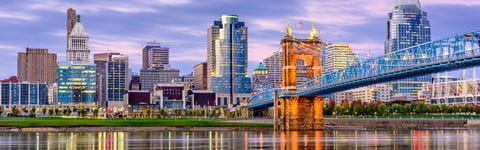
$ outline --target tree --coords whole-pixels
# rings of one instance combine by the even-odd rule
[[[55,115],[60,115],[60,109],[56,108],[54,108]]]
[[[77,109],[78,114],[83,118],[87,115],[87,110],[86,112],[85,108],[81,108]]]
[[[3,107],[0,107],[0,116],[4,116],[2,115],[3,113]]]
[[[425,102],[420,102],[420,103],[416,105],[416,109],[418,113],[422,114],[426,112],[426,107],[424,103]]]
[[[405,104],[405,113],[411,114],[412,112],[412,108],[411,104]]]
[[[325,107],[326,108],[322,111],[324,111],[324,115],[333,115],[334,110],[336,103],[335,105],[335,101],[334,99],[330,99]]]
[[[54,116],[52,115],[56,112],[55,111],[54,109],[48,109],[48,113],[50,116]]]
[[[99,113],[99,109],[98,108],[94,108],[93,111],[93,117],[96,118],[98,117]]]
[[[146,113],[147,117],[150,118],[151,118],[152,110],[151,108],[147,108]]]
[[[388,112],[387,107],[384,103],[382,103],[378,105],[377,109],[377,113],[383,116],[384,114],[385,116]]]
[[[72,111],[70,108],[67,108],[63,110],[63,114],[66,116],[70,116],[70,115]]]
[[[398,104],[394,104],[390,107],[392,108],[392,112],[395,113],[400,113],[400,105]]]
[[[46,108],[42,108],[42,112],[44,116],[45,115],[47,114],[47,109]]]
[[[20,112],[16,106],[12,107],[12,108],[11,112],[12,110],[12,115],[15,117],[19,116]]]
[[[36,108],[34,107],[33,106],[30,110],[29,115],[30,117],[34,117],[36,112]]]
[[[26,107],[22,107],[21,111],[22,109],[22,113],[28,113],[28,111]]]

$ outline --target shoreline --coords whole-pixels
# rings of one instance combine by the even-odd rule
[[[149,132],[170,131],[174,131],[172,132],[181,131],[179,132],[186,131],[232,131],[269,131],[273,130],[273,127],[160,127],[134,126],[136,127],[130,126],[126,126],[122,127],[118,126],[116,127],[0,127],[0,132]]]

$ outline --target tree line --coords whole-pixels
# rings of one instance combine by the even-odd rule
[[[347,100],[342,101],[340,105],[336,105],[335,100],[331,100],[327,102],[324,108],[324,115],[329,116],[343,115],[358,116],[382,116],[399,115],[434,114],[480,114],[480,105],[469,104],[457,105],[447,105],[443,104],[439,105],[435,104],[426,104],[423,102],[416,104],[403,104],[405,105],[397,104],[392,104],[389,108],[385,103],[379,102],[369,102],[354,101],[350,102]]]

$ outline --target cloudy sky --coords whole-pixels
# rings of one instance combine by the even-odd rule
[[[282,31],[289,23],[294,29],[294,33],[297,37],[308,36],[305,34],[312,23],[316,26],[323,40],[331,42],[348,42],[359,56],[365,56],[369,53],[373,56],[383,54],[383,46],[386,27],[386,15],[393,7],[393,0],[233,0],[100,0],[0,0],[0,50],[2,54],[0,58],[0,78],[5,78],[16,74],[16,56],[18,51],[25,51],[25,47],[46,48],[58,54],[58,60],[65,60],[66,34],[66,8],[72,7],[77,9],[77,14],[82,15],[82,21],[90,37],[90,43],[92,54],[110,51],[123,53],[129,55],[133,71],[137,72],[141,65],[141,50],[143,43],[155,40],[170,48],[170,62],[174,68],[181,69],[181,74],[186,74],[192,71],[193,65],[206,59],[206,29],[223,14],[235,14],[240,16],[240,20],[245,22],[249,29],[249,52],[250,70],[254,68],[261,60],[280,48],[279,42],[283,35]],[[423,7],[428,13],[432,28],[433,39],[438,39],[455,33],[476,30],[480,29],[480,0],[421,0]],[[303,30],[297,23],[303,23]]]

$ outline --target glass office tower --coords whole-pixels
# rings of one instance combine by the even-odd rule
[[[387,35],[385,45],[385,53],[389,53],[431,41],[431,27],[427,17],[427,13],[423,10],[419,1],[420,0],[395,0],[395,6],[392,12],[390,12],[388,16],[389,20],[387,22]],[[409,95],[415,97],[417,96],[419,90],[421,90],[423,84],[427,82],[431,82],[432,78],[430,75],[425,76],[407,79],[390,83],[393,87],[393,94]]]
[[[58,95],[58,101],[56,101],[60,104],[96,104],[96,66],[83,63],[79,62],[59,62],[57,68],[57,73]]]
[[[222,15],[220,21],[214,21],[214,24],[208,29],[208,42],[209,47],[208,54],[208,60],[207,64],[209,72],[209,89],[217,93],[223,93],[229,95],[230,102],[237,103],[240,101],[233,102],[232,99],[240,99],[236,95],[251,93],[251,80],[248,76],[248,58],[247,28],[244,22],[240,22],[237,15]]]

